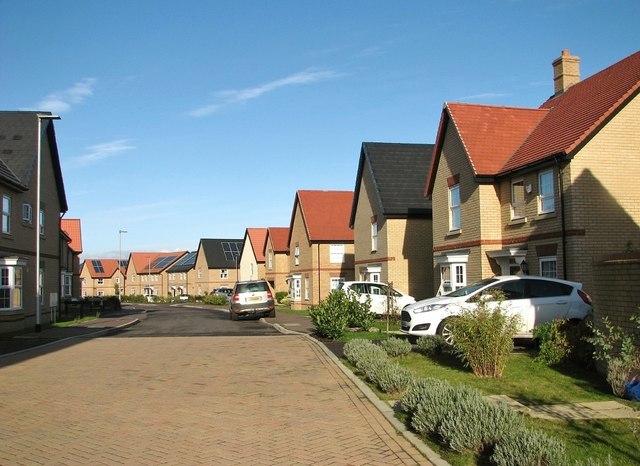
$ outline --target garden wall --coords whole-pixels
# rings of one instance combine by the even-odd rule
[[[630,333],[639,334],[637,325],[630,321],[630,316],[640,308],[640,253],[625,253],[600,258],[594,264],[594,283],[593,288],[587,290],[592,296],[594,303],[594,323],[597,328],[602,328],[602,317],[607,316],[613,325],[618,326]],[[635,342],[640,345],[640,341]]]

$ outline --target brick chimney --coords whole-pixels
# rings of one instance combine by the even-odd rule
[[[580,80],[580,72],[579,68],[580,62],[580,58],[576,56],[571,56],[569,50],[565,48],[562,52],[560,57],[553,61],[554,81],[554,97],[559,95],[566,91],[571,86],[579,82]]]

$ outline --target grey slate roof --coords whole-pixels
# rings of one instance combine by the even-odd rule
[[[0,111],[0,183],[10,186],[18,191],[26,191],[32,187],[32,178],[35,172],[37,149],[37,140],[38,112],[16,111]],[[61,213],[68,210],[55,134],[54,125],[48,120],[43,120],[42,127],[44,128],[43,135],[42,156],[46,156],[46,146],[50,147],[51,157],[51,162],[53,166],[61,207]],[[49,112],[42,112],[43,115]]]
[[[180,273],[187,272],[194,268],[197,255],[197,252],[188,252],[187,254],[177,261],[170,267],[165,271],[168,273]]]
[[[369,172],[374,184],[374,195],[377,199],[379,212],[388,218],[431,217],[431,201],[424,198],[424,190],[434,148],[434,144],[377,143],[372,142],[363,142],[361,150],[356,181],[355,192],[350,221],[350,228],[354,225],[358,198],[365,170]]]
[[[236,260],[233,255],[225,254],[225,248],[224,243],[234,243],[238,251],[238,260],[244,243],[242,239],[200,239],[199,249],[202,248],[204,252],[208,268],[211,269],[232,268],[236,268]]]

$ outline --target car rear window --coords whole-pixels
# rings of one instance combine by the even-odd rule
[[[537,298],[559,296],[566,296],[572,294],[573,287],[569,285],[552,281],[533,279],[528,279],[526,288],[528,296],[531,298]]]
[[[238,284],[236,291],[237,293],[252,292],[261,292],[268,291],[267,284],[264,282],[256,282],[252,283],[248,283]]]

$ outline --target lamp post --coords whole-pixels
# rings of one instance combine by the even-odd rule
[[[126,290],[126,279],[124,274],[122,274],[121,264],[122,258],[121,260],[122,250],[121,246],[122,240],[122,234],[125,233],[129,233],[125,230],[119,230],[119,249],[118,268],[123,278],[123,284],[121,288],[119,288],[118,293],[118,298],[121,302],[121,299],[122,289]]]
[[[40,207],[41,201],[41,162],[42,140],[42,120],[59,120],[60,116],[48,114],[36,114],[37,118],[37,138],[36,183],[36,226],[35,230],[36,238],[35,277],[36,295],[36,315],[35,332],[41,332],[41,302],[42,298],[41,291],[41,282],[40,277],[41,273],[40,260],[41,253],[40,249],[41,241],[41,211]]]

